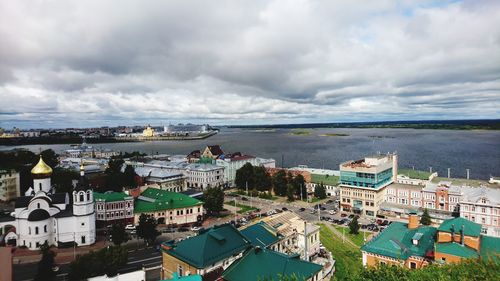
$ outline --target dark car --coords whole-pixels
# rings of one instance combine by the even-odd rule
[[[335,202],[333,200],[329,200],[325,202],[329,204]]]
[[[244,201],[248,201],[248,198],[244,197],[242,197],[241,200]]]
[[[173,233],[177,231],[176,228],[166,228],[161,231],[164,233]]]
[[[284,211],[288,211],[288,208],[284,207],[282,207],[283,212]]]
[[[324,207],[320,207],[321,210],[324,211],[327,209]]]
[[[304,208],[300,208],[299,211],[303,212],[303,211],[307,210]]]
[[[348,214],[342,213],[341,212],[341,217],[346,217],[347,215]]]

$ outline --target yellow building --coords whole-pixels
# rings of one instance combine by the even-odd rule
[[[153,137],[155,132],[153,128],[152,129],[150,125],[148,125],[143,131],[143,136],[146,137]]]

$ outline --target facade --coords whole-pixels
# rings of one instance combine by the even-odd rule
[[[192,163],[187,166],[185,172],[186,177],[187,175],[187,186],[189,187],[203,190],[210,187],[222,187],[224,184],[224,167],[217,166],[212,164],[208,164]]]
[[[142,213],[153,217],[157,220],[158,224],[189,225],[202,221],[204,212],[203,207],[203,202],[183,194],[152,188],[146,188],[136,200],[134,204],[134,223],[137,224]]]
[[[109,149],[99,149],[87,144],[84,139],[82,143],[82,144],[75,146],[72,148],[65,151],[66,156],[72,158],[89,158],[108,159],[113,156],[115,156],[119,155],[119,152],[113,151]]]
[[[104,193],[94,192],[95,205],[96,215],[96,224],[101,227],[117,223],[126,224],[133,223],[134,215],[134,198],[130,196],[123,192],[106,192]]]
[[[213,281],[218,279],[224,270],[228,268],[234,261],[241,257],[244,251],[251,247],[250,241],[244,236],[233,226],[229,224],[224,224],[205,230],[196,236],[173,243],[166,242],[162,244],[162,254],[163,260],[161,272],[161,279],[167,279],[172,278],[175,272],[180,277],[195,274],[201,275],[205,281]]]
[[[53,170],[40,158],[39,162],[31,171],[33,178],[33,187],[28,190],[25,196],[20,197],[16,200],[14,216],[11,222],[2,222],[0,227],[7,224],[15,226],[17,237],[17,245],[26,247],[31,250],[36,250],[46,242],[50,245],[61,246],[74,243],[78,246],[90,245],[94,243],[96,238],[95,231],[95,218],[93,194],[82,169],[80,179],[72,192],[73,203],[71,204],[67,193],[53,193],[50,178]]]
[[[143,131],[142,136],[145,137],[153,137],[155,135],[155,131],[149,124]]]
[[[492,188],[481,186],[483,187],[463,187],[463,195],[460,200],[460,216],[472,222],[478,223],[482,225],[482,233],[491,236],[500,237],[500,188]]]
[[[181,192],[186,191],[187,187],[186,177],[183,173],[169,170],[165,169],[148,167],[136,167],[135,170],[136,174],[141,177],[142,181],[146,184],[153,184],[157,185],[161,189],[169,191],[177,192]]]
[[[280,280],[280,276],[296,276],[300,280],[315,281],[322,280],[322,266],[317,264],[302,260],[295,255],[291,256],[264,248],[255,247],[246,251],[241,258],[230,265],[222,274],[221,280],[230,281],[265,280]]]
[[[204,149],[202,154],[201,154],[200,158],[211,158],[215,160],[224,155],[224,153],[220,146],[218,145],[209,145]]]
[[[8,201],[13,200],[20,196],[20,178],[19,174],[14,170],[0,170],[0,201]]]
[[[348,161],[340,164],[340,198],[341,210],[347,212],[352,212],[370,217],[375,217],[381,205],[385,199],[386,190],[385,187],[395,181],[397,174],[397,154],[390,154],[388,155],[379,155],[354,161]]]
[[[259,164],[256,157],[248,155],[243,155],[238,152],[226,156],[222,158],[215,160],[215,164],[218,166],[224,167],[224,181],[230,186],[234,186],[234,183],[236,175],[236,171],[242,167],[247,163],[249,163],[254,166],[258,166]]]

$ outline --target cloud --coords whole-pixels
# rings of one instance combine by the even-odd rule
[[[28,3],[19,1],[1,1],[0,6],[0,97],[1,102],[0,119],[2,126],[84,126],[149,123],[175,121],[213,122],[217,124],[386,120],[447,118],[500,118],[500,3],[496,1],[374,1],[276,1],[220,1],[217,5],[204,1],[37,1]]]

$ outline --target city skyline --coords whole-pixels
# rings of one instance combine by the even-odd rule
[[[279,1],[225,2],[215,5],[206,2],[188,1],[118,2],[78,1],[24,3],[1,1],[0,7],[0,97],[2,104],[0,119],[3,128],[47,128],[186,123],[225,125],[417,120],[500,119],[500,28],[500,3],[496,1],[378,1],[373,3],[300,1],[296,2]]]

